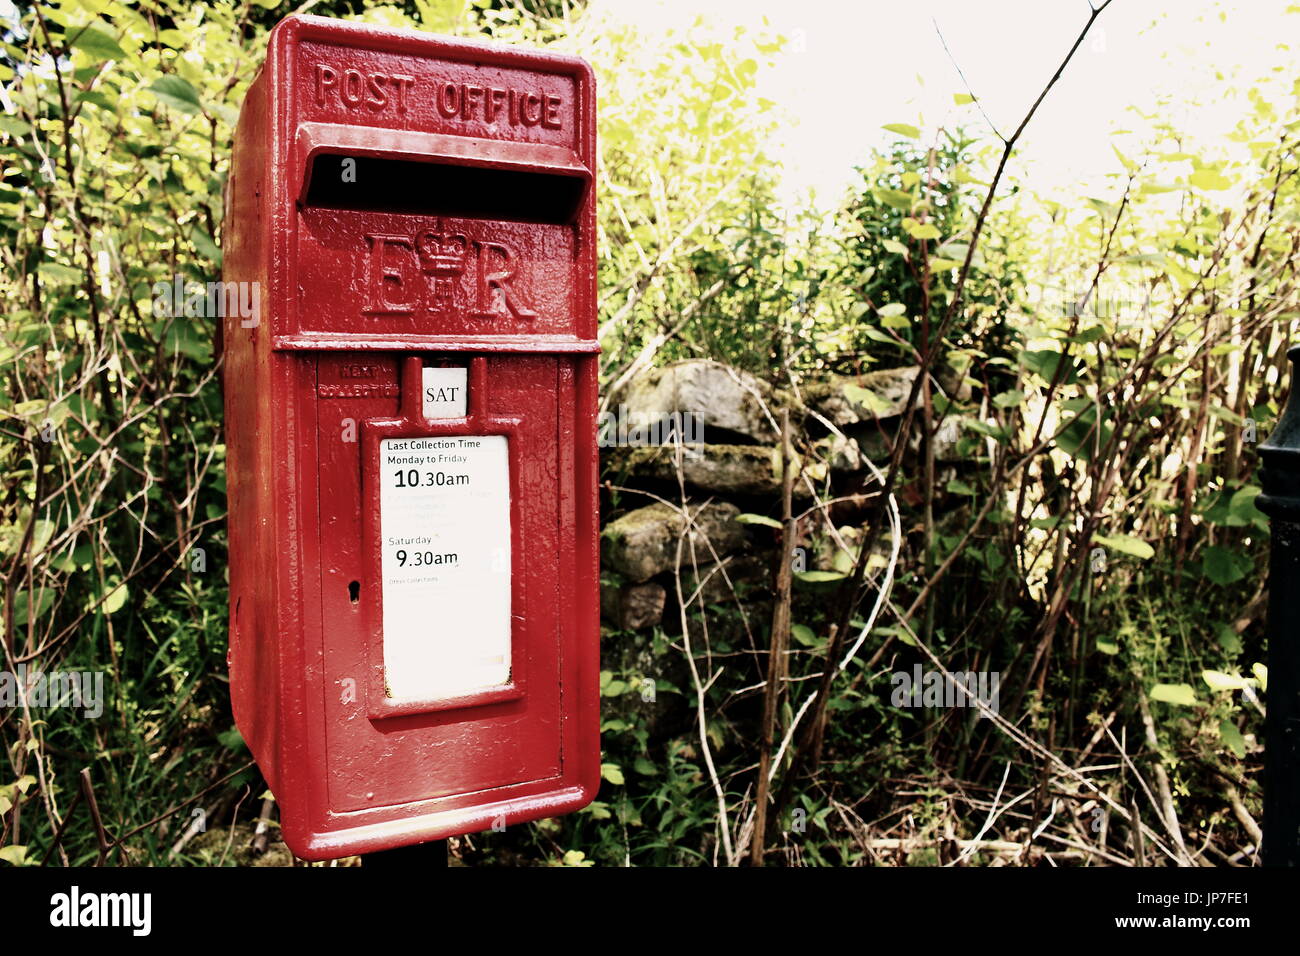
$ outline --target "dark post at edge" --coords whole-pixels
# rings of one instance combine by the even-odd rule
[[[1287,353],[1292,365],[1291,389],[1284,412],[1274,430],[1260,447],[1263,492],[1257,499],[1257,505],[1270,519],[1271,531],[1268,614],[1266,635],[1268,675],[1264,778],[1263,861],[1266,866],[1300,866],[1300,399],[1297,395],[1296,365],[1300,360],[1300,345]]]

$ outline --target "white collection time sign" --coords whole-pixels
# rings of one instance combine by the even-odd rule
[[[511,675],[511,542],[508,438],[500,435],[394,438],[379,441],[379,454],[383,648],[387,694],[395,702],[453,697],[508,683]]]

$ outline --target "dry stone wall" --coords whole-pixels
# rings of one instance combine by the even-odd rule
[[[601,609],[606,627],[642,632],[666,621],[671,628],[679,604],[749,603],[753,611],[762,612],[770,595],[779,538],[781,463],[778,435],[780,411],[788,409],[797,447],[796,512],[813,512],[799,527],[795,570],[842,571],[851,566],[871,478],[868,461],[883,469],[918,369],[912,367],[872,371],[857,377],[834,376],[803,385],[796,394],[777,389],[747,373],[714,361],[688,360],[643,372],[608,399],[602,419],[602,472],[606,487],[601,545],[602,582]],[[962,441],[970,442],[959,418],[945,419],[936,436],[936,460],[951,465],[962,460]],[[815,500],[835,502],[821,511]]]

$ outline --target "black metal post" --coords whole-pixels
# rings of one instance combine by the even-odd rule
[[[1287,352],[1292,365],[1291,390],[1279,423],[1260,447],[1263,493],[1257,498],[1257,505],[1270,519],[1271,534],[1268,613],[1266,634],[1268,678],[1265,734],[1264,806],[1262,859],[1266,866],[1300,867],[1300,400],[1297,377],[1300,345]]]
[[[361,859],[362,867],[383,870],[405,870],[439,868],[448,867],[448,844],[446,840],[436,840],[426,843],[413,845],[362,855]]]

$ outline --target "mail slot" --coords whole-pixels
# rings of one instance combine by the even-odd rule
[[[261,315],[226,318],[222,332],[229,510],[230,678],[235,720],[279,803],[284,841],[300,858],[321,859],[379,850],[571,812],[591,802],[599,783],[595,250],[593,77],[581,59],[295,15],[272,31],[265,64],[247,93],[236,131],[224,224],[224,282],[259,283]]]

